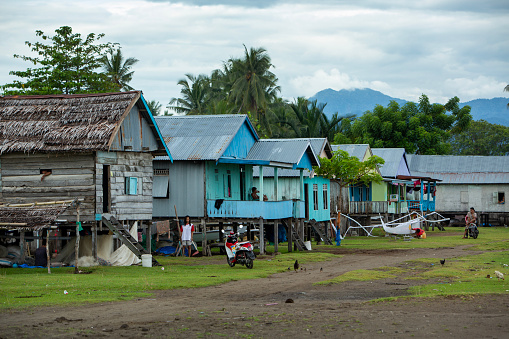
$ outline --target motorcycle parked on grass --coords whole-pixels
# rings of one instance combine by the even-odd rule
[[[242,242],[238,242],[239,233],[232,232],[226,237],[225,248],[227,257],[227,261],[230,267],[234,267],[236,263],[237,264],[245,265],[248,269],[252,269],[254,264],[254,260],[256,257],[253,251],[253,245],[248,241]]]
[[[475,239],[478,237],[479,231],[476,224],[474,223],[470,223],[468,229],[467,236],[471,237]]]

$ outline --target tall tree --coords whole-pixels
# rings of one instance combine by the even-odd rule
[[[44,41],[32,43],[28,41],[24,42],[36,56],[31,56],[13,55],[38,67],[28,68],[24,71],[11,71],[9,74],[25,79],[25,81],[18,80],[2,86],[5,95],[63,94],[109,92],[116,90],[104,75],[95,71],[101,66],[100,58],[104,50],[111,47],[111,43],[97,43],[105,35],[90,33],[83,39],[79,33],[73,33],[70,26],[63,26],[55,30],[56,34],[52,37],[37,29],[36,35]]]
[[[177,113],[182,113],[190,115],[201,115],[206,114],[206,110],[207,106],[210,102],[210,79],[205,75],[195,76],[191,74],[186,74],[186,79],[181,79],[178,83],[181,87],[181,98],[172,98],[169,103],[168,108],[173,110]]]
[[[150,100],[152,101],[147,101],[147,105],[149,108],[153,116],[156,116],[160,114],[161,109],[162,105],[157,101],[155,100]]]
[[[231,91],[229,95],[231,101],[237,105],[238,111],[246,113],[249,111],[258,118],[266,112],[268,103],[272,100],[276,98],[276,94],[280,92],[280,88],[277,84],[278,78],[269,70],[273,67],[270,57],[264,48],[252,48],[248,51],[247,47],[244,44],[245,52],[244,59],[229,59],[227,68],[231,81]]]
[[[334,113],[330,120],[324,112],[325,104],[321,103],[317,103],[317,100],[310,101],[303,97],[299,97],[294,102],[289,105],[293,114],[296,119],[290,119],[287,123],[291,126],[295,133],[296,137],[316,138],[317,137],[326,137],[330,140],[334,139],[334,134],[340,130],[341,122],[344,117],[339,117],[338,113]]]
[[[122,54],[121,47],[117,47],[116,49],[112,48],[109,48],[107,54],[103,55],[100,60],[103,68],[104,72],[108,78],[114,85],[119,91],[129,91],[135,89],[128,84],[132,79],[134,73],[131,69],[138,61],[138,59],[131,57],[124,59],[124,56]]]
[[[494,156],[502,156],[509,155],[509,127],[496,124],[492,124],[484,120],[477,121],[472,121],[469,127],[459,134],[455,134],[451,137],[450,141],[452,148],[450,154],[455,155],[471,155]]]
[[[449,138],[454,133],[458,133],[467,128],[472,118],[469,105],[459,109],[459,99],[455,97],[451,99],[444,105],[430,103],[427,95],[422,95],[418,104],[410,102],[400,107],[398,103],[392,101],[386,108],[378,104],[372,112],[368,111],[358,119],[354,120],[351,126],[344,129],[351,131],[347,134],[337,138],[349,137],[352,143],[365,143],[375,148],[404,147],[408,153],[429,154],[447,154],[450,150]]]

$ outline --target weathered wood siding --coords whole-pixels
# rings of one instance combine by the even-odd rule
[[[81,198],[85,200],[81,203],[80,220],[94,220],[95,209],[94,160],[94,153],[61,153],[41,154],[9,153],[1,156],[2,177],[1,186],[2,201],[9,203],[23,203],[41,201],[67,200],[75,198]],[[60,218],[75,222],[75,210],[69,210]],[[41,180],[43,169],[50,169],[53,173]]]
[[[108,174],[103,172],[104,165],[110,165],[111,214],[119,220],[151,220],[152,216],[152,191],[153,177],[152,156],[150,153],[128,152],[97,152],[95,168],[96,173],[95,184],[95,189],[97,193],[97,197],[95,209],[97,214],[103,213],[103,201],[104,197],[103,186],[103,175]],[[125,177],[137,178],[137,191],[135,195],[130,195],[126,193]]]
[[[113,141],[110,149],[120,151],[129,150],[137,152],[148,151],[154,151],[158,149],[158,145],[153,133],[146,119],[142,117],[138,109],[135,105],[130,111],[128,115],[122,123]]]

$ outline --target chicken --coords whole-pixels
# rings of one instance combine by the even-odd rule
[[[323,270],[323,268],[320,268],[320,272],[324,271]]]
[[[503,281],[504,279],[504,274],[498,271],[495,271],[495,274],[498,280],[502,279]]]
[[[444,266],[446,259],[445,261],[445,257],[443,260],[440,260],[440,264],[443,266]]]
[[[294,264],[294,269],[296,273],[299,268],[299,264],[297,259]]]

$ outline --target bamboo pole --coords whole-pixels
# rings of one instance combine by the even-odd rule
[[[25,232],[26,231],[22,230],[20,232],[20,264],[24,264],[25,262],[25,250],[26,252],[25,245]]]
[[[0,226],[26,226],[29,224],[25,223],[12,223],[4,222],[0,222]]]
[[[49,242],[50,232],[50,228],[47,229],[46,246],[47,264],[48,274],[51,274],[50,263],[50,259]]]
[[[76,230],[76,234],[75,253],[75,274],[79,273],[78,263],[79,253],[79,248],[80,236],[79,232],[80,222],[79,223],[80,215],[80,207],[78,203],[77,205],[76,211],[77,213]]]

